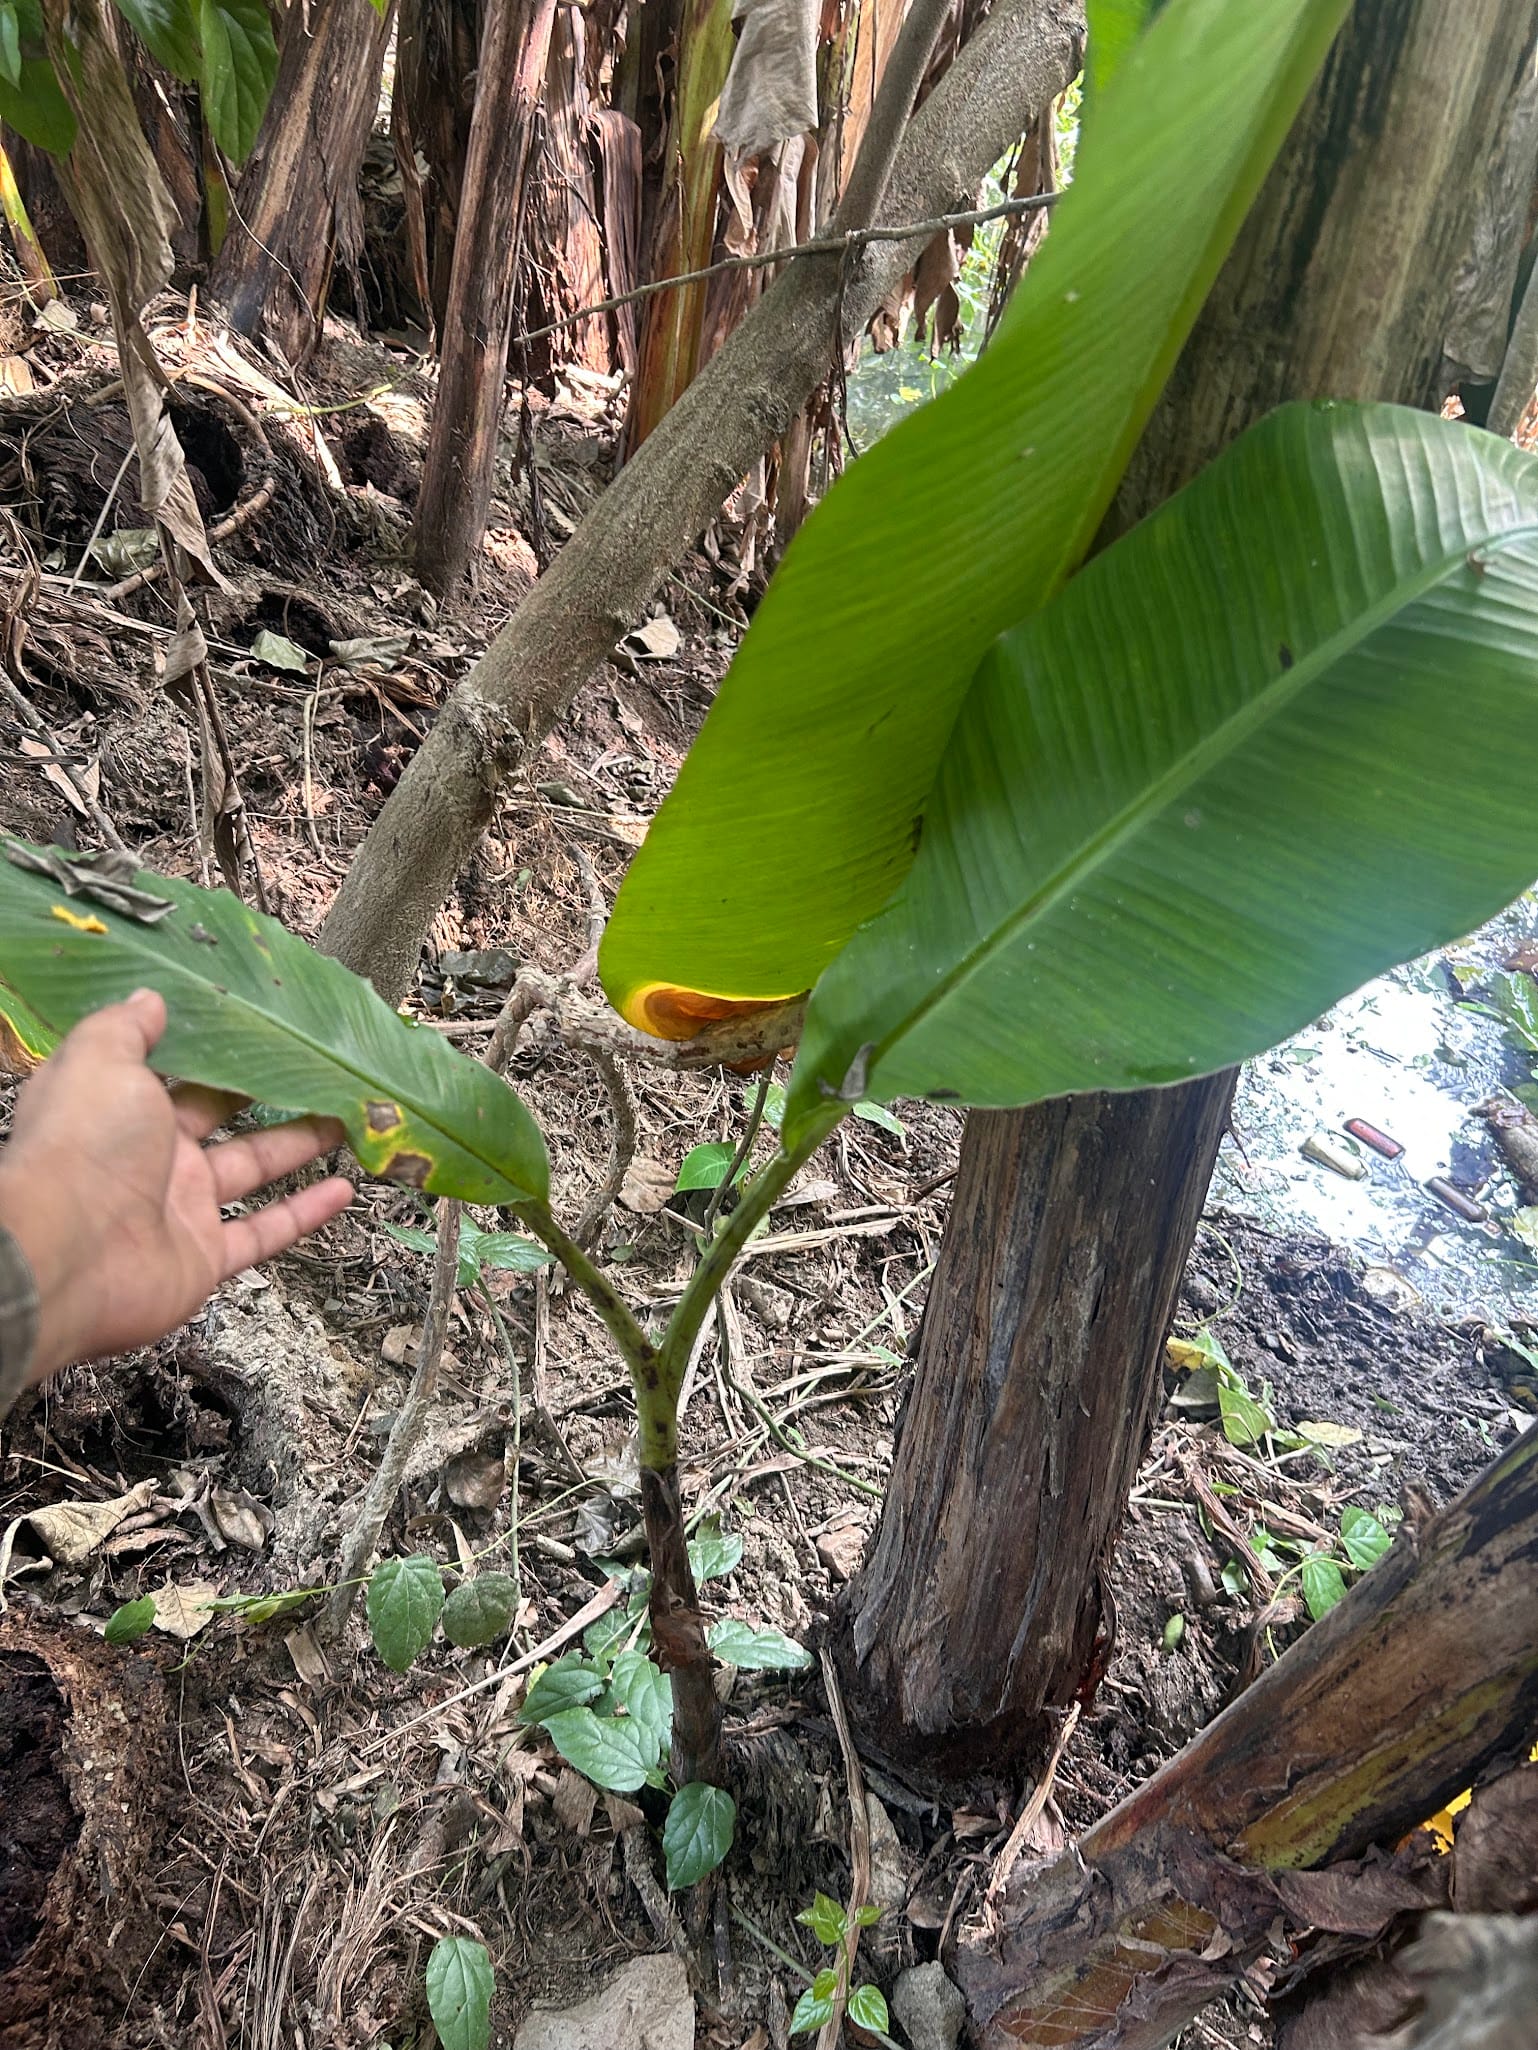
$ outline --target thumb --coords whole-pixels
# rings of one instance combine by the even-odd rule
[[[167,1016],[163,998],[153,990],[141,988],[119,1003],[104,1007],[81,1021],[69,1036],[78,1046],[83,1043],[96,1058],[115,1058],[143,1062],[159,1041],[166,1028]]]

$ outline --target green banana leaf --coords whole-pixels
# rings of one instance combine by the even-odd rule
[[[57,1036],[0,977],[0,1075],[23,1078],[45,1059],[57,1043]]]
[[[1047,601],[1085,554],[1175,356],[1345,10],[1347,0],[1171,0],[1121,58],[1088,129],[1074,181],[988,352],[948,393],[911,416],[850,468],[792,543],[696,741],[622,888],[599,955],[606,992],[634,1024],[655,1027],[648,998],[671,987],[734,1000],[782,998],[809,987],[860,922],[880,908],[906,872],[942,748],[983,652],[996,635]]]
[[[38,1024],[60,1035],[88,1013],[148,986],[165,997],[169,1025],[151,1060],[160,1072],[254,1098],[287,1112],[323,1114],[341,1120],[354,1153],[369,1172],[475,1203],[515,1206],[548,1198],[548,1164],[539,1130],[513,1091],[488,1070],[398,1015],[361,979],[232,896],[140,870],[126,883],[104,868],[69,863],[58,852],[7,838],[0,847],[0,1012],[22,1038]]]
[[[1084,569],[1057,601],[990,651],[945,755],[918,858],[902,891],[852,942],[814,991],[782,1127],[792,1143],[833,1090],[1011,1106],[1069,1092],[1175,1082],[1242,1060],[1301,1027],[1366,978],[1472,928],[1538,876],[1538,460],[1483,432],[1394,406],[1287,406],[1255,427],[1166,506]]]
[[[1086,9],[1088,32],[1085,54],[1084,100],[1087,111],[1092,107],[1159,8],[1163,0],[1089,0]]]

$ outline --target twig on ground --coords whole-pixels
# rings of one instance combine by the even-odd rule
[[[607,1050],[588,1049],[588,1055],[607,1091],[614,1119],[610,1157],[604,1180],[584,1207],[572,1234],[576,1243],[588,1250],[605,1222],[633,1161],[638,1141],[636,1102],[628,1079],[618,1059]]]
[[[650,1861],[647,1827],[643,1821],[619,1832],[627,1878],[637,1894],[656,1935],[671,1948],[684,1964],[692,1985],[698,1985],[698,1969],[685,1934],[658,1882]]]
[[[1081,1704],[1077,1700],[1070,1705],[1059,1727],[1050,1755],[1035,1787],[1027,1800],[996,1862],[985,1892],[985,1905],[990,1904],[1004,1887],[1032,1828],[1044,1810],[1053,1790],[1057,1769],[1079,1720]]]
[[[825,1474],[877,1501],[884,1499],[884,1492],[880,1487],[860,1479],[841,1467],[808,1450],[804,1444],[796,1442],[796,1435],[787,1431],[752,1389],[737,1378],[729,1368],[728,1380],[735,1393],[753,1409],[776,1442],[787,1452],[814,1470]]]
[[[302,784],[305,828],[308,839],[317,853],[322,853],[314,811],[313,766],[313,728],[320,692],[318,687],[304,698],[302,710]]]
[[[868,1896],[871,1877],[870,1827],[863,1774],[853,1740],[833,1658],[825,1646],[820,1653],[820,1663],[830,1708],[843,1759],[850,1815],[851,1886],[846,1908],[846,1931],[842,1940],[843,1958],[833,1996],[833,2010],[817,2038],[817,2050],[835,2050],[841,2037],[844,2012],[852,1989],[860,1931],[857,1917]]]
[[[323,1619],[323,1633],[334,1640],[346,1624],[358,1587],[373,1558],[381,1530],[404,1477],[406,1465],[421,1436],[435,1391],[448,1321],[457,1285],[461,1203],[445,1198],[439,1207],[437,1248],[427,1309],[411,1387],[392,1427],[378,1468],[365,1492],[352,1528],[343,1546],[338,1585],[334,1589]]]

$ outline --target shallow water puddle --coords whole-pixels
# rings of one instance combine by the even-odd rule
[[[1538,891],[1530,894],[1465,943],[1377,979],[1341,1002],[1321,1022],[1246,1068],[1235,1102],[1233,1135],[1225,1142],[1213,1183],[1213,1201],[1275,1230],[1312,1230],[1363,1258],[1366,1285],[1389,1302],[1408,1300],[1411,1289],[1435,1312],[1457,1316],[1479,1312],[1494,1323],[1538,1315],[1538,1261],[1503,1223],[1525,1200],[1475,1107],[1528,1079],[1532,1064],[1509,1044],[1500,1019],[1467,1008],[1481,973],[1496,969],[1538,928]],[[1483,1224],[1458,1217],[1424,1186],[1443,1176],[1489,1211]],[[1350,1120],[1363,1120],[1405,1148],[1398,1160],[1388,1160],[1345,1135]],[[1366,1170],[1353,1180],[1302,1150],[1314,1136]]]

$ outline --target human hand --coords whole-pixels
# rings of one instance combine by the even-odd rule
[[[38,1342],[28,1381],[37,1382],[70,1361],[104,1356],[153,1341],[189,1319],[223,1280],[282,1251],[338,1214],[352,1198],[351,1184],[336,1175],[246,1215],[225,1222],[219,1212],[336,1147],[344,1135],[333,1120],[305,1119],[205,1147],[203,1143],[229,1115],[232,1098],[189,1086],[171,1092],[145,1062],[166,1027],[165,1005],[158,994],[143,990],[82,1020],[19,1093],[9,1142],[0,1153],[0,1220],[28,1257],[40,1298]]]

